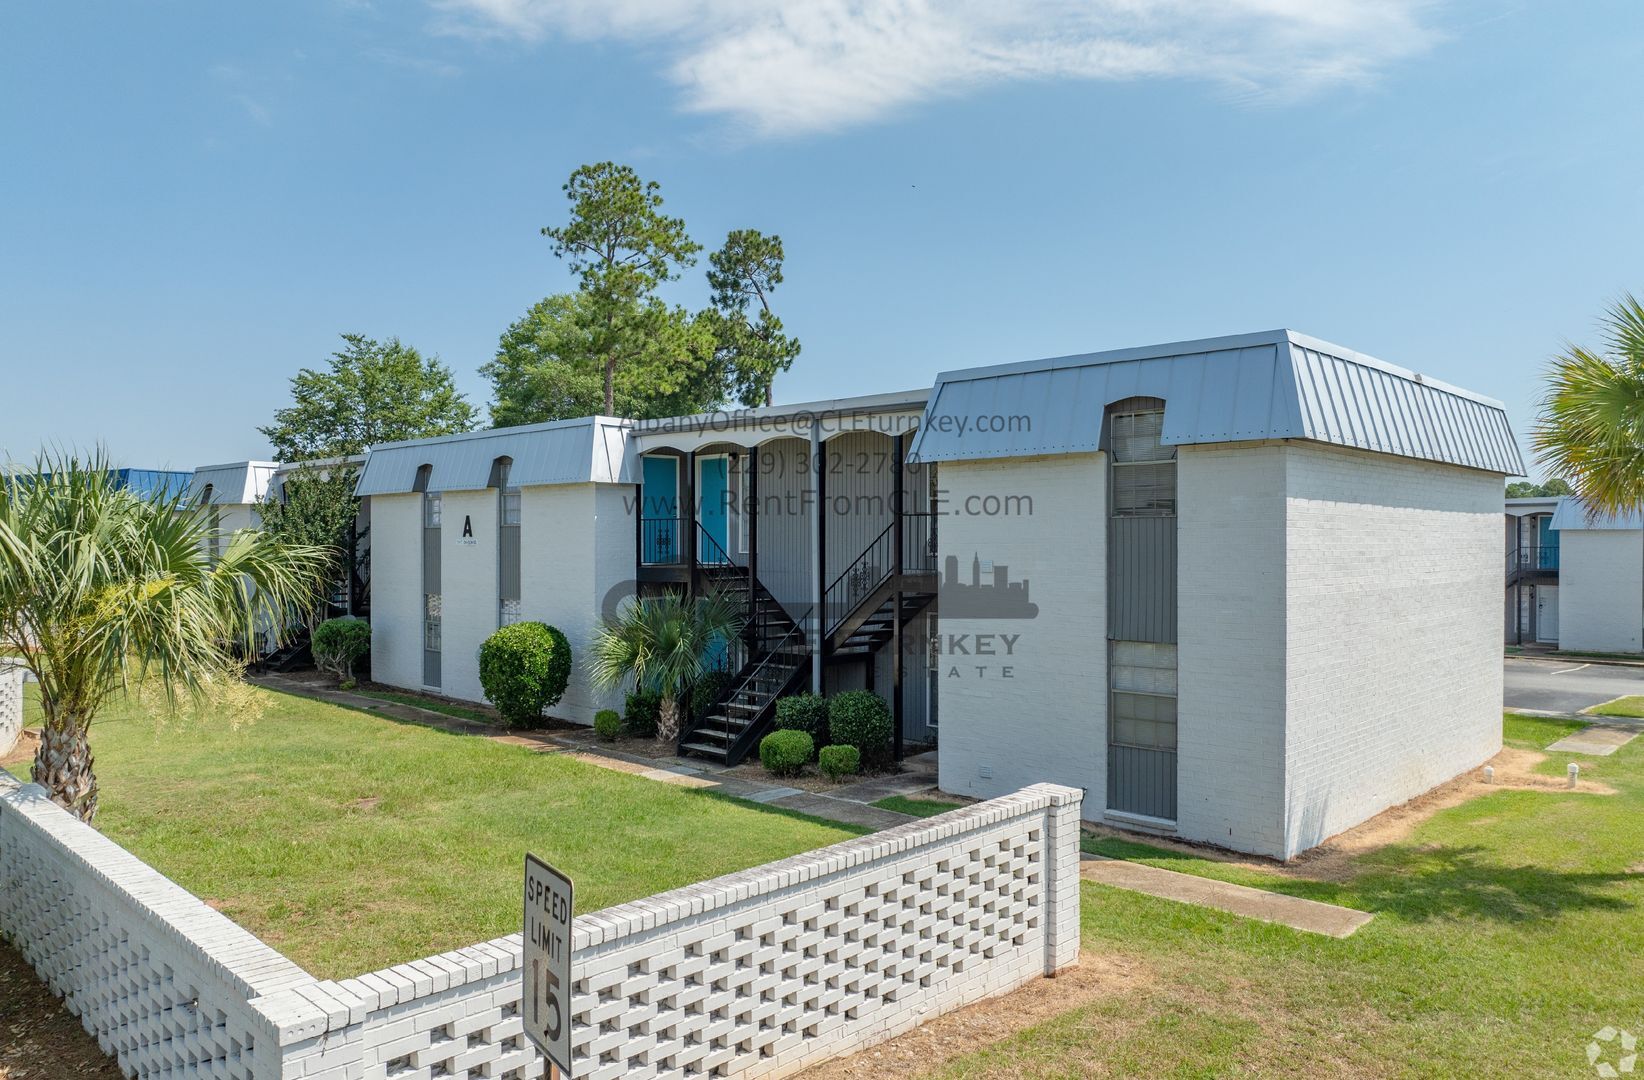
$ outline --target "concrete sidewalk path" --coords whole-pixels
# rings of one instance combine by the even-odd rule
[[[1243,917],[1285,925],[1297,930],[1346,939],[1374,917],[1371,913],[1121,860],[1086,854],[1080,873],[1084,879],[1161,898],[1208,907]]]
[[[1571,753],[1599,756],[1608,756],[1637,737],[1638,730],[1600,722],[1565,737],[1547,746],[1548,752]]]

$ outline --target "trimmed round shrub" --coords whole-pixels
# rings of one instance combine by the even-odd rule
[[[479,679],[487,699],[498,711],[506,723],[512,726],[533,726],[541,723],[543,710],[557,703],[566,689],[572,666],[571,648],[566,638],[558,629],[539,622],[521,622],[500,628],[482,643],[479,656]]]
[[[826,746],[830,741],[827,699],[809,692],[782,697],[777,701],[774,723],[775,729],[802,731],[810,735],[817,746]]]
[[[370,625],[367,620],[351,616],[344,616],[323,621],[312,631],[311,648],[317,667],[341,680],[353,681],[353,665],[369,652],[371,637]]]
[[[627,694],[625,698],[623,728],[626,734],[636,738],[655,738],[660,720],[660,695],[650,692],[637,690]]]
[[[762,739],[759,746],[760,758],[766,770],[776,776],[786,777],[798,775],[810,760],[814,751],[813,741],[807,733],[796,731],[773,731]]]
[[[858,772],[860,765],[860,753],[856,747],[847,745],[831,745],[820,749],[818,757],[819,769],[823,774],[836,781]]]
[[[828,722],[833,744],[854,746],[860,753],[861,763],[868,766],[882,766],[890,760],[893,723],[891,712],[884,700],[868,690],[854,690],[836,695],[829,701]]]
[[[724,693],[733,680],[733,673],[724,669],[715,669],[708,671],[693,684],[690,697],[690,715],[697,720],[701,720]]]
[[[607,741],[615,741],[621,733],[622,723],[620,715],[615,710],[605,709],[597,712],[594,721],[594,729],[596,736]]]

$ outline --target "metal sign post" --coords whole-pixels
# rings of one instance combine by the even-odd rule
[[[525,1033],[535,1047],[557,1068],[561,1078],[571,1078],[571,1022],[573,886],[571,879],[528,852],[525,859],[523,918],[522,1011]]]

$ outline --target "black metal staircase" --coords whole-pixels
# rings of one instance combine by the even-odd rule
[[[1508,550],[1506,562],[1506,585],[1510,586],[1525,581],[1557,581],[1559,565],[1559,547],[1555,545],[1526,545]]]
[[[709,532],[699,526],[697,583],[737,602],[747,613],[743,634],[732,655],[736,672],[723,695],[700,716],[689,719],[680,731],[678,750],[730,765],[739,764],[755,746],[773,719],[776,700],[794,689],[811,671],[807,629],[809,612],[796,621],[757,578],[751,568],[736,564]]]
[[[870,658],[896,635],[896,631],[924,610],[936,596],[937,584],[934,569],[934,542],[919,527],[929,528],[927,514],[903,514],[901,522],[892,521],[824,591],[827,653],[831,661]],[[902,559],[895,558],[898,540],[902,545]]]

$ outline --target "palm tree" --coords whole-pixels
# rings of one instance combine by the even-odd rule
[[[1552,474],[1568,477],[1590,516],[1644,512],[1644,305],[1629,293],[1610,306],[1600,324],[1601,347],[1596,351],[1573,345],[1552,360],[1547,376],[1549,383],[1531,442],[1537,457]]]
[[[1597,351],[1573,345],[1551,362],[1546,393],[1532,441],[1537,457],[1553,474],[1568,477],[1592,515],[1628,512],[1644,508],[1644,304],[1629,294],[1611,306],[1601,324],[1602,347]]]
[[[589,669],[594,684],[604,690],[620,686],[631,677],[637,689],[657,694],[661,700],[657,740],[670,742],[679,736],[682,699],[692,684],[710,670],[710,654],[716,645],[732,641],[743,629],[741,605],[714,592],[692,599],[674,591],[655,596],[630,598],[621,610],[596,630]]]
[[[17,651],[38,682],[44,722],[32,777],[61,805],[90,824],[99,802],[88,729],[109,698],[144,680],[156,680],[170,703],[182,692],[198,697],[240,674],[239,656],[252,654],[260,627],[283,627],[290,600],[309,595],[327,559],[323,548],[286,545],[251,531],[238,532],[213,554],[209,513],[176,494],[140,495],[119,485],[101,454],[90,458],[42,457],[33,471],[0,478],[0,645]]]

